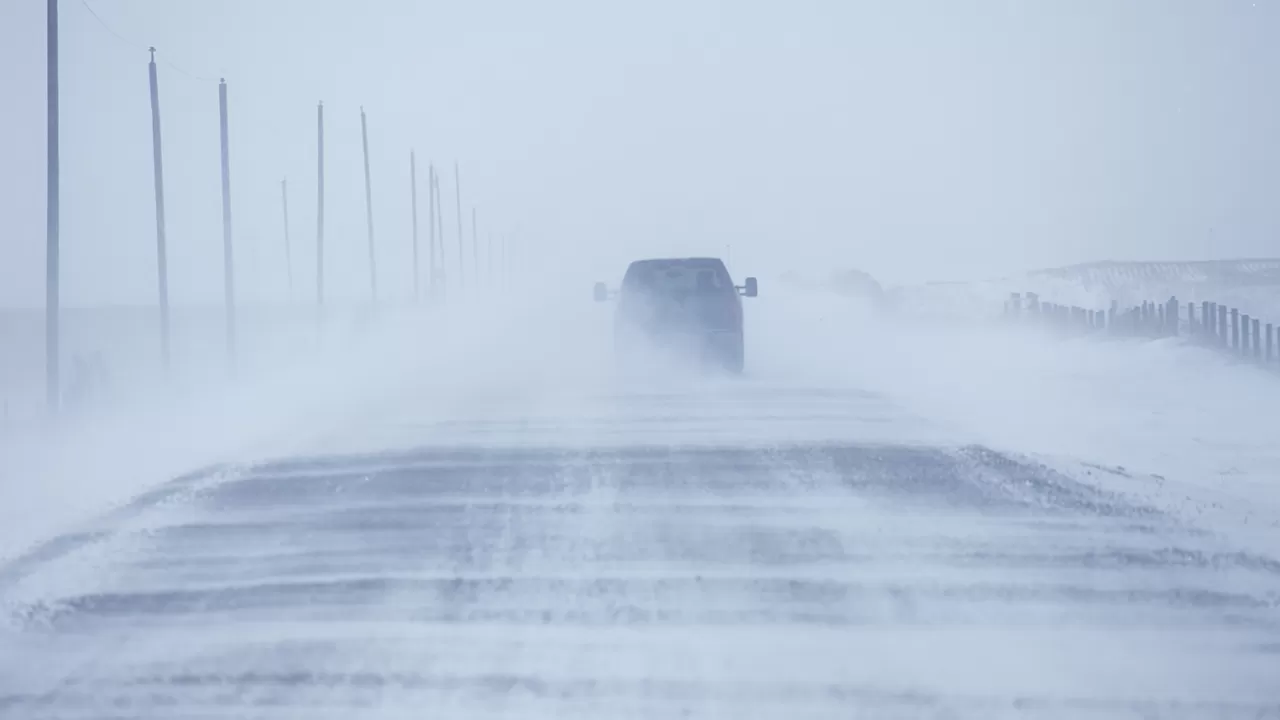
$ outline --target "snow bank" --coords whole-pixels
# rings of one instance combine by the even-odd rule
[[[1280,322],[1280,260],[1226,260],[1197,262],[1105,262],[1034,271],[1025,274],[974,282],[941,282],[890,288],[886,292],[887,303],[906,314],[921,318],[974,319],[998,314],[1011,293],[1036,292],[1044,301],[1093,309],[1107,309],[1114,300],[1122,307],[1130,307],[1146,301],[1162,302],[1176,296],[1181,303],[1210,301],[1225,304],[1253,316]]]
[[[1001,451],[1036,456],[1085,480],[1137,495],[1152,505],[1199,522],[1209,519],[1234,535],[1245,534],[1273,553],[1280,549],[1280,445],[1273,420],[1280,403],[1280,385],[1274,375],[1211,350],[1169,340],[1155,342],[1062,338],[1032,330],[991,325],[908,323],[870,311],[861,304],[799,296],[774,298],[758,307],[757,324],[771,329],[754,347],[758,372],[806,380],[816,386],[867,388],[886,393],[910,410],[951,427],[957,442],[982,443]]]

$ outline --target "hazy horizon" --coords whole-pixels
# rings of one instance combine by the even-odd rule
[[[477,207],[483,256],[489,233],[507,238],[514,265],[567,284],[617,276],[633,256],[730,254],[738,276],[817,267],[859,268],[888,283],[971,279],[1100,260],[1181,260],[1275,256],[1280,159],[1269,132],[1280,124],[1280,109],[1269,81],[1280,61],[1274,42],[1280,7],[1239,2],[1008,2],[798,3],[657,2],[627,9],[562,0],[533,7],[502,1],[459,7],[390,0],[355,6],[297,1],[190,3],[127,0],[63,0],[61,12],[63,302],[69,306],[155,303],[155,239],[146,46],[159,48],[171,296],[174,306],[221,302],[222,256],[216,77],[226,76],[229,89],[233,210],[239,302],[278,304],[287,297],[279,182],[288,177],[295,298],[314,296],[316,103],[326,106],[327,292],[334,303],[369,297],[359,108],[368,112],[380,283],[385,298],[411,295],[408,152],[417,150],[422,273],[427,272],[427,163],[442,167],[446,270],[457,268],[453,163],[461,163],[463,215]],[[44,291],[44,3],[26,2],[0,7],[0,70],[8,102],[0,114],[1,306],[40,306]]]

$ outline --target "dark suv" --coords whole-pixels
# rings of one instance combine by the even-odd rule
[[[625,359],[644,346],[664,349],[691,350],[698,361],[715,365],[734,373],[742,372],[744,365],[743,308],[740,296],[753,297],[757,296],[757,279],[749,276],[743,286],[735,286],[723,262],[716,258],[685,258],[681,259],[654,259],[635,261],[628,267],[619,290],[614,329],[616,351]],[[595,284],[595,299],[601,303],[612,295],[604,283]]]

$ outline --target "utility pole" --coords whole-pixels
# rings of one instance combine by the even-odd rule
[[[459,293],[464,288],[465,274],[464,262],[465,254],[463,234],[463,223],[461,214],[460,191],[460,177],[458,164],[455,160],[455,180],[456,202],[457,226],[459,253]]]
[[[324,123],[323,102],[319,102],[317,109],[317,190],[318,194],[317,211],[317,238],[316,242],[317,270],[317,305],[322,308],[324,304],[324,222],[325,218],[324,207],[325,194],[324,177]]]
[[[439,279],[436,258],[436,219],[437,209],[436,204],[434,163],[429,163],[428,173],[429,215],[429,276],[430,286],[429,294],[432,302],[439,301]]]
[[[160,109],[158,95],[158,78],[155,58],[156,48],[150,47],[149,77],[152,123],[154,189],[155,199],[158,282],[162,363],[167,372],[170,368],[170,314],[168,290],[166,233]]]
[[[433,173],[434,181],[434,189],[436,201],[436,209],[437,235],[440,255],[439,262],[441,286],[441,300],[445,301],[447,294],[447,279],[445,273],[445,237],[443,226],[442,195],[438,173]]]
[[[291,247],[289,225],[287,178],[281,181],[285,249],[286,257],[286,263],[289,297],[292,301],[293,293],[292,262],[291,257]]]
[[[234,370],[236,360],[236,335],[234,289],[234,263],[232,241],[228,124],[227,85],[224,79],[220,79],[219,91],[221,153],[223,234],[224,244],[224,290],[226,310],[226,333],[229,362]]]
[[[46,402],[51,413],[56,413],[60,405],[59,348],[60,329],[59,325],[60,315],[59,269],[60,263],[59,222],[60,183],[59,138],[58,0],[47,0],[47,218],[46,255]]]
[[[416,194],[416,162],[415,153],[411,149],[410,156],[412,231],[413,277],[415,302],[419,301],[420,297],[419,260],[418,237],[418,216]]]
[[[377,295],[376,252],[375,247],[373,217],[371,193],[371,181],[369,157],[366,114],[362,106],[361,111],[362,140],[364,160],[364,170],[366,197],[369,265],[372,298],[376,303]]]

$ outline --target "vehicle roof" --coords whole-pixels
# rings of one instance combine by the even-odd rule
[[[653,258],[637,260],[630,263],[624,275],[624,284],[639,273],[645,273],[655,271],[669,271],[676,268],[694,269],[701,271],[710,270],[723,277],[728,278],[730,274],[725,264],[721,259],[714,257],[687,257],[683,258]]]
[[[631,263],[631,265],[650,264],[666,264],[670,263],[693,264],[723,264],[722,259],[715,257],[668,257],[664,258],[652,258],[636,260]]]
[[[633,261],[628,267],[621,284],[621,291],[625,294],[636,291],[648,293],[657,291],[661,287],[666,289],[662,292],[695,292],[695,288],[701,288],[704,283],[708,284],[707,288],[697,289],[696,292],[718,292],[731,293],[737,298],[732,279],[723,261],[714,257],[687,257],[683,258],[655,258]]]

